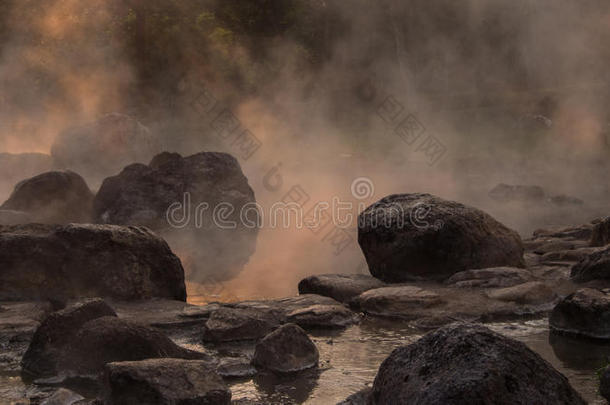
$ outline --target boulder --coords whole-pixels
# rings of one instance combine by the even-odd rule
[[[553,302],[557,297],[554,291],[544,283],[537,281],[528,282],[508,287],[491,290],[487,292],[488,297],[497,300],[514,302],[520,304],[538,305]]]
[[[299,294],[317,294],[330,297],[338,301],[345,303],[364,292],[371,289],[383,287],[384,283],[373,277],[361,274],[325,274],[321,275],[314,275],[301,280],[298,285]]]
[[[166,152],[155,157],[149,165],[137,164],[128,166],[118,175],[105,179],[94,201],[94,221],[101,223],[125,225],[144,225],[160,233],[171,245],[179,246],[182,254],[188,257],[192,270],[189,276],[193,281],[204,281],[211,277],[219,281],[233,277],[241,270],[255,250],[259,221],[259,213],[256,207],[254,193],[235,158],[225,153],[204,152],[183,158],[179,154]]]
[[[2,173],[2,178],[0,178],[0,198],[4,199],[7,198],[16,183],[25,178],[28,178],[53,169],[53,160],[50,155],[38,153],[24,153],[20,154],[0,153],[0,173]]]
[[[55,224],[80,223],[91,222],[93,195],[82,176],[70,171],[54,171],[41,174],[18,183],[8,200],[4,202],[0,209],[24,212],[31,218],[32,222]]]
[[[550,328],[554,331],[579,336],[601,339],[610,339],[610,295],[604,292],[595,289],[587,288],[583,288],[567,296],[558,303],[553,310],[549,319]]]
[[[455,274],[446,280],[446,284],[460,288],[470,288],[474,287],[483,288],[487,288],[508,287],[527,282],[533,279],[532,273],[525,269],[510,267],[497,267],[484,269],[468,270],[461,272]]]
[[[545,199],[545,192],[541,187],[528,185],[510,185],[502,183],[497,185],[491,190],[490,190],[488,195],[494,200],[500,202],[514,202],[537,203],[542,203]]]
[[[601,371],[600,380],[600,384],[599,391],[601,395],[606,401],[610,402],[610,366],[606,366],[602,372]]]
[[[420,313],[422,309],[427,309],[439,306],[446,301],[437,293],[414,286],[399,286],[395,287],[385,287],[367,291],[352,300],[351,305],[355,308],[362,310],[368,314],[383,316],[398,316],[408,318],[412,316],[416,313]]]
[[[211,313],[203,328],[203,341],[221,342],[245,340],[255,340],[261,338],[279,326],[284,319],[283,315],[280,311],[249,308],[237,308],[223,307]]]
[[[608,217],[603,219],[599,222],[594,225],[591,235],[590,245],[594,247],[598,247],[605,246],[610,244],[610,217]]]
[[[118,172],[126,165],[136,162],[146,162],[154,156],[159,150],[158,145],[148,129],[138,121],[126,115],[116,113],[112,113],[102,117],[96,121],[80,126],[69,128],[59,134],[56,138],[51,150],[56,167],[73,170],[81,174],[96,187],[103,178]]]
[[[456,405],[511,404],[586,404],[580,395],[570,386],[568,379],[524,344],[496,333],[480,325],[459,323],[449,325],[428,334],[413,344],[394,350],[381,365],[374,382],[370,399],[372,404],[449,404]]]
[[[254,356],[252,362],[256,367],[271,371],[279,374],[292,373],[318,366],[319,354],[318,349],[308,336],[305,331],[298,326],[293,324],[286,324],[266,336],[256,345]]]
[[[304,328],[343,328],[358,323],[360,319],[358,315],[342,305],[314,305],[295,310],[287,314],[287,320]]]
[[[421,279],[443,280],[460,271],[503,266],[524,267],[523,246],[519,235],[480,210],[455,202],[446,200],[427,194],[404,194],[388,196],[369,207],[359,216],[358,241],[363,251],[372,275],[386,282],[400,282]]]
[[[43,298],[64,299],[83,297],[110,297],[127,300],[157,297],[185,300],[186,294],[183,269],[180,261],[172,252],[166,242],[145,228],[104,225],[72,224],[66,226],[30,224],[13,226],[0,226],[0,299],[9,300],[39,299]]]
[[[104,395],[106,402],[115,405],[155,405],[162,404],[185,405],[229,405],[231,401],[231,392],[220,376],[205,361],[187,360],[165,358],[109,363],[106,367],[105,374]]]
[[[606,280],[610,279],[610,247],[603,248],[605,249],[598,250],[586,256],[572,267],[570,276],[574,282],[585,282],[593,280]]]
[[[44,319],[36,330],[24,355],[21,362],[22,369],[27,373],[38,376],[51,376],[58,373],[59,364],[63,362],[62,356],[70,351],[71,338],[83,324],[94,319],[106,316],[116,316],[115,311],[104,301],[100,299],[93,299],[79,302],[62,310],[54,312]]]

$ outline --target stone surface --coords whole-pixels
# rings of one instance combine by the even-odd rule
[[[244,340],[253,340],[261,338],[279,326],[284,319],[283,313],[273,310],[263,310],[251,308],[233,308],[223,307],[211,313],[209,318],[203,328],[203,341],[222,342]]]
[[[205,281],[212,277],[217,280],[229,279],[237,274],[255,251],[259,220],[254,193],[235,158],[227,153],[205,152],[182,158],[179,154],[165,152],[155,157],[149,165],[135,164],[125,167],[118,175],[105,179],[94,201],[95,222],[124,225],[143,225],[157,231],[173,246],[179,247],[181,255],[189,261],[189,278],[195,281]]]
[[[92,214],[93,194],[83,178],[79,175],[70,171],[53,171],[43,173],[20,182],[16,185],[8,200],[4,202],[0,209],[24,212],[31,218],[31,222],[54,224],[81,223],[91,222]]]
[[[330,297],[338,301],[346,303],[351,299],[370,289],[383,287],[385,283],[375,278],[367,275],[355,274],[325,274],[310,276],[300,281],[298,285],[299,294],[317,294]]]
[[[386,282],[398,282],[422,279],[443,280],[460,271],[503,266],[524,267],[523,248],[519,235],[480,210],[455,202],[446,200],[427,194],[403,194],[388,196],[367,208],[359,217],[358,241],[362,249],[372,275]]]
[[[610,247],[606,247],[606,248],[593,252],[574,265],[571,270],[571,278],[576,282],[584,282],[592,280],[606,280],[610,279]]]
[[[549,319],[549,324],[552,330],[563,333],[593,338],[604,339],[610,339],[610,295],[599,290],[588,288],[583,288],[567,296],[558,303],[553,310]]]
[[[585,404],[585,402],[571,386],[566,378],[538,355],[523,344],[495,333],[480,325],[458,323],[449,325],[428,334],[413,344],[396,349],[381,365],[374,382],[371,397],[371,404],[462,404],[466,405],[487,404],[509,405],[522,404]]]
[[[160,404],[185,405],[229,405],[231,401],[231,392],[220,376],[205,361],[194,361],[175,359],[151,359],[142,361],[114,362],[107,365],[105,373],[105,401],[114,405],[156,405]]]
[[[319,354],[318,349],[308,336],[305,331],[298,326],[293,324],[287,324],[282,326],[262,339],[256,346],[254,356],[252,362],[256,367],[268,370],[277,373],[292,373],[318,366]]]
[[[504,288],[496,289],[487,292],[488,297],[502,301],[509,301],[521,304],[527,304],[538,305],[554,301],[557,297],[554,291],[544,283],[539,281],[531,281],[526,283]]]
[[[111,297],[130,300],[157,297],[185,300],[186,296],[184,273],[180,260],[174,255],[166,242],[145,228],[102,225],[72,224],[66,226],[31,224],[14,226],[0,226],[0,265],[2,269],[0,276],[0,299],[18,300],[39,299],[67,299],[79,297]]]
[[[532,280],[533,276],[528,270],[519,268],[509,267],[497,267],[484,269],[468,270],[461,272],[455,274],[446,280],[446,284],[461,288],[465,288],[476,287],[485,288],[508,287],[526,282]]]
[[[432,307],[439,306],[445,302],[439,294],[414,286],[400,286],[398,287],[386,287],[370,290],[356,297],[352,302],[354,307],[363,309],[369,314],[375,314],[385,316],[392,314],[403,314],[407,316],[411,313]]]
[[[358,323],[360,319],[358,315],[342,305],[313,305],[311,306],[294,310],[287,314],[287,321],[298,325],[304,328],[343,328]]]

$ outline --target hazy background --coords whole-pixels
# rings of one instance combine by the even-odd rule
[[[88,0],[3,0],[0,4],[0,153],[49,152],[56,136],[66,128],[89,122],[109,112],[127,113],[148,127],[162,149],[188,154],[200,151],[224,151],[236,155],[262,207],[283,199],[295,185],[309,196],[305,210],[318,201],[331,201],[332,197],[367,205],[390,193],[426,191],[483,208],[526,236],[539,226],[578,224],[605,213],[608,199],[608,63],[610,59],[610,3],[599,0],[418,0],[408,1],[386,0],[183,0]],[[365,271],[356,241],[355,221],[350,232],[354,242],[338,254],[330,239],[305,229],[261,229],[256,253],[237,280],[204,288],[201,293],[240,297],[285,295],[295,291],[299,279],[312,273]],[[236,146],[219,137],[210,125],[215,116],[192,108],[193,100],[202,94],[213,95],[222,108],[228,108],[263,145],[247,160]],[[584,206],[559,208],[549,205],[497,204],[486,193],[498,183],[542,185],[549,195],[566,194],[585,200]],[[396,133],[397,124],[410,113],[426,131],[411,145]],[[446,151],[435,164],[418,145],[432,135]],[[364,199],[355,199],[350,189],[354,178],[367,177],[375,187]],[[379,112],[389,98],[403,106],[403,116],[389,124]],[[5,198],[21,173],[5,173],[0,190]]]

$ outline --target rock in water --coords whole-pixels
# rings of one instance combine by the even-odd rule
[[[333,298],[338,301],[346,303],[353,298],[368,290],[383,287],[384,283],[373,277],[361,274],[325,274],[310,276],[300,281],[298,285],[299,294],[317,294]]]
[[[225,153],[204,152],[183,159],[179,154],[165,153],[156,156],[148,166],[140,164],[128,166],[118,175],[105,180],[95,199],[94,210],[96,222],[126,225],[145,225],[162,234],[172,246],[179,246],[182,253],[188,256],[195,270],[188,276],[194,281],[205,281],[211,277],[219,281],[236,275],[243,267],[255,250],[258,229],[259,213],[256,207],[254,194],[236,159]]]
[[[126,115],[115,113],[104,116],[96,121],[82,126],[70,128],[59,134],[52,147],[51,154],[55,162],[56,167],[70,169],[82,174],[90,183],[97,187],[102,179],[119,171],[126,165],[136,162],[146,162],[159,151],[155,140],[148,129],[136,120]]]
[[[610,216],[602,220],[594,225],[592,232],[591,238],[590,245],[594,247],[599,247],[604,246],[610,244]]]
[[[573,266],[572,267],[570,277],[577,282],[585,282],[593,280],[606,280],[610,279],[610,247],[606,247],[605,249],[599,250],[589,254]]]
[[[319,353],[317,348],[308,336],[305,331],[295,324],[286,324],[266,336],[256,345],[255,352],[252,362],[257,367],[279,373],[293,373],[317,366],[319,358]]]
[[[72,171],[54,171],[41,174],[18,183],[10,197],[0,208],[6,210],[20,211],[25,213],[31,218],[32,222],[54,224],[80,223],[91,222],[93,200],[94,196],[82,177]]]
[[[163,404],[186,405],[229,405],[231,401],[231,392],[220,376],[203,361],[171,359],[153,359],[141,361],[111,363],[106,366],[105,379],[105,398],[107,402],[116,405],[154,405]]]
[[[271,310],[265,311],[252,308],[220,308],[212,313],[203,328],[203,341],[221,342],[259,339],[278,327],[283,319],[283,315],[277,311]]]
[[[389,195],[366,209],[359,217],[358,241],[363,251],[372,275],[386,282],[399,282],[422,279],[443,280],[460,271],[503,266],[524,267],[523,246],[519,235],[482,211],[456,202],[444,200],[429,194]]]
[[[145,228],[102,225],[71,224],[66,226],[32,224],[12,226],[0,226],[0,300],[65,299],[81,297],[110,297],[127,300],[160,297],[184,301],[186,297],[183,269],[179,259],[174,255],[165,241]]]
[[[520,185],[509,185],[501,183],[494,187],[489,193],[490,198],[499,202],[518,202],[541,203],[545,201],[545,192],[540,186]]]
[[[598,290],[589,288],[583,288],[569,295],[559,302],[553,310],[549,319],[549,324],[552,330],[563,333],[599,339],[610,339],[610,295]]]
[[[375,379],[370,399],[372,404],[399,404],[422,405],[426,404],[473,405],[494,404],[498,405],[537,404],[585,404],[585,402],[571,386],[566,378],[538,355],[521,343],[493,332],[483,326],[471,324],[451,324],[426,335],[415,343],[395,350],[381,365]]]
[[[521,268],[501,267],[493,268],[472,270],[468,270],[461,272],[455,274],[446,280],[446,284],[461,288],[470,288],[474,287],[485,288],[508,287],[524,283],[532,280],[533,276],[530,271]]]

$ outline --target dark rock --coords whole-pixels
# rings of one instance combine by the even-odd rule
[[[317,367],[319,356],[318,349],[308,336],[305,331],[298,326],[293,324],[286,324],[264,337],[256,346],[254,356],[252,362],[256,367],[268,370],[277,373],[292,373],[315,367]]]
[[[203,361],[193,361],[168,358],[164,359],[152,359],[140,361],[114,362],[107,365],[105,375],[105,396],[106,402],[115,405],[155,405],[162,404],[185,405],[229,405],[231,401],[231,392],[220,376]]]
[[[456,273],[464,270],[505,266],[524,267],[523,248],[519,235],[480,210],[427,194],[405,194],[386,197],[366,209],[359,217],[359,229],[358,240],[365,256],[372,275],[387,282],[399,282],[417,279],[428,279],[443,280]]]
[[[539,229],[533,232],[534,237],[539,238],[543,237],[552,238],[569,238],[579,240],[584,240],[588,241],[591,237],[593,230],[594,225],[590,224],[585,224],[580,226],[574,227],[562,228],[550,230],[544,229]]]
[[[498,267],[492,268],[472,270],[468,270],[461,272],[455,274],[446,280],[446,284],[461,288],[469,288],[474,287],[485,288],[508,287],[527,282],[532,280],[533,276],[528,270],[519,268],[509,267]]]
[[[221,377],[226,378],[247,378],[256,375],[256,368],[252,366],[249,360],[236,358],[238,359],[223,359],[217,367],[216,371]]]
[[[81,401],[85,399],[83,396],[67,389],[61,388],[48,398],[42,401],[40,405],[72,405]]]
[[[95,199],[94,214],[96,222],[125,225],[143,225],[161,233],[173,245],[179,246],[182,253],[189,256],[193,272],[189,277],[195,281],[203,281],[211,277],[220,280],[231,278],[241,270],[255,249],[259,218],[259,213],[255,205],[254,193],[235,158],[226,153],[204,152],[183,158],[179,155],[166,152],[155,157],[150,165],[136,164],[128,166],[118,175],[105,179]]]
[[[549,324],[552,330],[563,333],[601,339],[610,339],[610,296],[603,292],[595,289],[587,288],[583,288],[569,295],[560,301],[555,307],[552,312],[549,320]]]
[[[301,280],[298,285],[299,294],[317,294],[330,297],[338,301],[346,303],[351,299],[370,289],[383,287],[384,283],[377,279],[368,275],[354,274],[326,274],[322,275],[314,275]]]
[[[576,248],[578,249],[554,251],[543,254],[539,259],[539,263],[552,262],[577,262],[582,260],[590,254],[596,251],[598,248]]]
[[[343,328],[355,324],[359,322],[359,316],[342,305],[313,305],[313,306],[297,309],[287,314],[287,320],[304,328]]]
[[[397,286],[395,287],[386,287],[370,290],[353,299],[351,303],[353,307],[364,310],[368,314],[384,316],[389,316],[403,314],[407,315],[412,314],[418,310],[425,309],[441,305],[445,302],[437,293],[414,286]]]
[[[45,319],[41,323],[34,334],[29,346],[21,362],[23,370],[27,373],[38,376],[50,376],[58,373],[58,366],[64,360],[60,357],[70,350],[71,337],[75,334],[83,324],[94,319],[106,316],[116,316],[115,311],[104,301],[100,299],[93,299],[80,302],[62,310],[52,313]]]
[[[610,216],[602,220],[594,225],[591,236],[590,245],[594,247],[598,247],[605,246],[610,244]]]
[[[585,404],[584,400],[570,385],[567,379],[537,354],[521,343],[498,334],[480,325],[458,324],[449,325],[426,335],[415,343],[397,349],[381,364],[372,389],[371,404],[442,404],[463,405],[504,404]]]
[[[53,169],[53,158],[49,155],[38,153],[26,153],[20,154],[0,153],[0,173],[2,173],[0,180],[0,198],[5,199],[13,188],[16,183],[25,178],[28,178]]]
[[[550,252],[555,252],[569,250],[573,250],[579,248],[587,247],[588,243],[584,241],[575,240],[571,241],[559,239],[549,240],[537,247],[533,250],[535,254],[543,255]]]
[[[283,313],[273,310],[265,310],[250,308],[232,308],[224,307],[212,312],[203,329],[203,341],[222,342],[244,340],[253,340],[261,338],[279,326],[284,319]]]
[[[545,192],[540,186],[520,185],[509,185],[501,183],[494,187],[489,193],[490,198],[499,202],[515,202],[538,203],[544,202],[545,198]]]
[[[372,392],[372,388],[365,388],[351,395],[347,398],[336,405],[369,405],[370,397]]]
[[[4,210],[11,210],[25,212],[30,216],[33,222],[53,224],[82,223],[91,222],[93,200],[94,196],[82,177],[72,171],[54,171],[41,174],[18,183],[10,197],[0,208]]]
[[[593,252],[574,265],[571,270],[571,278],[576,282],[584,282],[592,280],[606,280],[610,279],[610,247],[606,247],[606,248]]]
[[[601,396],[609,402],[610,402],[610,366],[606,366],[604,370],[602,372],[600,376],[600,387],[599,389]]]
[[[530,282],[503,288],[491,290],[487,292],[488,297],[494,299],[502,301],[509,301],[521,304],[527,304],[538,305],[554,301],[557,297],[554,291],[544,283],[537,281],[530,281]]]
[[[58,135],[51,149],[51,154],[57,167],[70,169],[80,173],[96,187],[100,180],[121,170],[125,165],[137,162],[146,162],[159,151],[155,140],[148,129],[136,120],[126,115],[115,113],[103,116],[95,122],[78,127],[69,128]]]
[[[155,297],[163,297],[185,301],[186,292],[182,265],[163,240],[145,228],[102,225],[76,225],[58,226],[31,224],[15,226],[0,226],[0,265],[3,269],[0,275],[0,299],[16,300],[45,298],[62,299],[77,297],[111,297],[128,300]]]

